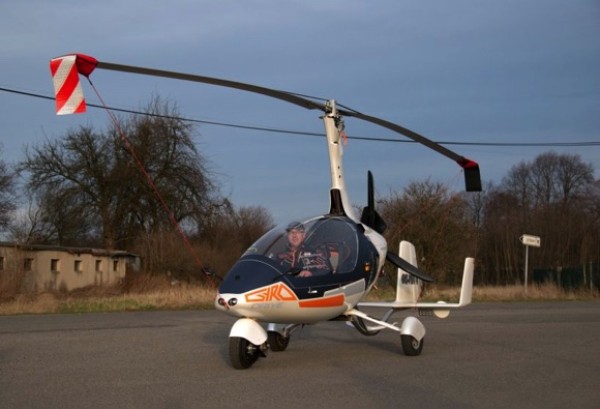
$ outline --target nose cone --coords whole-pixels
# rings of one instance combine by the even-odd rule
[[[240,259],[227,274],[221,284],[214,304],[216,309],[235,316],[249,316],[246,310],[247,304],[245,300],[245,294],[254,290],[271,285],[278,281],[282,276],[276,263],[267,257],[258,255],[248,255]]]
[[[255,289],[272,284],[280,278],[281,274],[275,261],[264,256],[256,255],[252,255],[241,258],[226,275],[219,288],[219,294],[241,294],[249,291]]]

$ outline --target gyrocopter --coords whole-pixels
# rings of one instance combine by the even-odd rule
[[[54,58],[50,63],[56,94],[57,114],[84,112],[85,104],[77,74],[88,77],[95,68],[199,82],[257,93],[288,102],[308,109],[320,111],[324,125],[330,163],[331,185],[329,192],[329,209],[326,214],[272,229],[250,246],[221,281],[215,301],[216,309],[238,318],[229,332],[229,352],[232,365],[237,369],[247,369],[270,351],[285,351],[294,330],[304,325],[327,321],[344,321],[365,335],[374,335],[385,328],[398,333],[405,355],[420,355],[424,344],[425,328],[419,319],[412,315],[405,317],[400,325],[389,321],[395,311],[412,310],[417,315],[424,311],[432,311],[439,318],[447,317],[451,309],[462,307],[471,303],[474,262],[473,257],[465,259],[459,303],[428,303],[419,301],[424,282],[434,281],[419,269],[414,245],[406,241],[400,242],[398,254],[390,250],[383,235],[387,225],[375,209],[373,177],[370,171],[367,176],[368,190],[367,204],[359,216],[351,205],[345,183],[342,162],[342,139],[344,131],[344,117],[353,117],[385,127],[422,144],[457,162],[464,170],[466,191],[481,191],[481,184],[478,164],[410,130],[385,120],[342,107],[333,100],[319,102],[296,94],[228,80],[141,67],[102,62],[80,53]],[[398,268],[395,300],[388,302],[368,302],[362,301],[375,284],[387,260]],[[368,307],[384,310],[382,318],[376,318],[363,311]]]

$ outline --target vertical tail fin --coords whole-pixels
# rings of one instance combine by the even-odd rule
[[[396,296],[395,302],[410,303],[417,303],[422,289],[422,282],[415,277],[399,267],[397,271],[398,273],[397,277]],[[416,251],[414,245],[407,241],[401,241],[399,248],[399,256],[411,264],[417,267]]]
[[[458,306],[464,306],[470,304],[472,300],[473,275],[474,273],[474,259],[469,257],[465,259],[461,289],[460,297]]]

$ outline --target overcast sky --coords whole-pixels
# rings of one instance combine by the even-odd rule
[[[400,124],[437,141],[517,143],[564,142],[600,142],[600,0],[407,0],[177,1],[119,0],[87,1],[3,0],[0,4],[0,84],[2,88],[51,96],[54,92],[47,62],[54,57],[75,52],[87,53],[101,61],[150,67],[227,79],[336,100],[356,110]],[[222,191],[238,206],[261,205],[271,212],[278,224],[328,211],[329,168],[324,138],[196,124],[194,138],[222,185]],[[311,132],[324,132],[320,114],[262,96],[206,85],[99,70],[90,76],[103,99],[112,107],[140,109],[156,94],[176,103],[182,116],[200,120]],[[415,144],[351,140],[345,148],[345,166],[350,196],[358,205],[365,205],[367,169],[374,172],[378,196],[400,190],[412,180],[442,181],[455,191],[463,188],[460,168],[450,160]],[[102,130],[110,124],[106,112],[92,108],[82,115],[55,116],[53,102],[0,90],[0,138],[3,159],[11,164],[22,159],[25,148],[59,137],[83,124]],[[497,147],[468,145],[447,147],[480,163],[483,181],[499,182],[512,166],[547,151],[576,154],[596,168],[596,178],[600,178],[600,147]],[[397,137],[383,128],[346,118],[346,130],[350,136]],[[88,103],[99,103],[88,84],[82,83]]]

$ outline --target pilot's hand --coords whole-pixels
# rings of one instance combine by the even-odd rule
[[[307,270],[305,270],[301,271],[298,275],[300,277],[311,277],[312,275],[312,273],[311,272]]]

